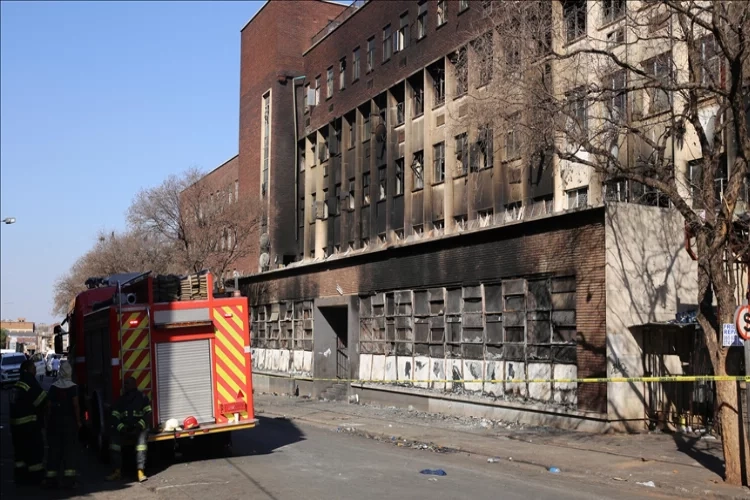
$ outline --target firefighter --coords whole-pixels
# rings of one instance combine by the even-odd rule
[[[48,397],[50,402],[49,406],[47,424],[48,455],[47,470],[47,486],[53,488],[59,485],[58,474],[62,468],[63,474],[63,487],[72,488],[76,485],[76,474],[77,440],[81,425],[79,402],[78,387],[71,379],[72,369],[68,361],[63,361],[60,367],[57,379],[49,390]]]
[[[44,474],[43,460],[44,454],[44,442],[42,434],[42,421],[46,411],[47,394],[38,383],[36,377],[36,367],[33,361],[27,360],[22,363],[20,380],[15,384],[9,397],[10,409],[10,424],[15,458],[14,479],[17,484],[27,484],[40,483]]]
[[[125,391],[116,404],[112,412],[114,432],[113,431],[110,447],[112,454],[115,470],[107,479],[112,481],[121,479],[122,456],[121,447],[124,441],[136,440],[136,457],[138,482],[145,482],[147,478],[144,472],[147,458],[149,425],[152,410],[148,398],[138,390],[136,380],[132,377],[128,377],[125,381]]]

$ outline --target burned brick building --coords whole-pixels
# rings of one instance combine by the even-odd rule
[[[591,428],[643,426],[646,388],[643,384],[570,383],[571,378],[644,375],[643,340],[632,326],[672,318],[696,299],[695,266],[682,249],[682,218],[659,202],[632,204],[625,184],[609,186],[586,168],[571,175],[559,161],[533,166],[517,148],[514,130],[496,130],[466,121],[468,95],[492,78],[478,68],[470,47],[477,34],[473,27],[495,2],[426,0],[371,1],[344,5],[322,1],[268,1],[242,30],[240,117],[238,172],[240,195],[261,199],[262,220],[250,258],[236,267],[245,271],[240,286],[250,298],[255,388],[329,396],[356,395],[363,399],[401,402],[436,411],[446,410]],[[589,9],[590,23],[599,23],[597,7]],[[544,378],[544,383],[517,382]]]

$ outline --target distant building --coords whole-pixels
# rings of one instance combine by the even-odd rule
[[[0,329],[8,331],[7,345],[3,348],[15,349],[17,344],[22,343],[26,345],[26,348],[36,349],[38,341],[36,331],[36,327],[35,323],[26,321],[26,318],[19,318],[16,320],[0,320]]]

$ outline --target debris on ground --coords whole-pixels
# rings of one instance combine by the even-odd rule
[[[560,469],[557,467],[551,467],[548,469],[550,473],[557,474],[561,473],[560,472]]]
[[[492,458],[488,458],[487,461],[489,463],[498,463],[500,462],[500,458],[496,457],[490,457]]]
[[[656,486],[654,482],[653,481],[650,481],[646,482],[637,482],[636,484],[647,487],[655,488]]]
[[[420,471],[421,474],[428,475],[443,476],[447,476],[447,473],[442,469],[424,469]]]
[[[421,450],[428,450],[437,453],[454,453],[459,451],[457,449],[441,446],[431,442],[424,442],[404,439],[399,437],[393,436],[388,437],[380,435],[376,435],[361,431],[353,427],[338,427],[336,431],[337,433],[345,432],[349,433],[377,441],[389,443],[399,447]]]

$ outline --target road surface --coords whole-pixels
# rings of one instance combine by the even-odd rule
[[[651,492],[646,488],[636,497],[633,490],[618,492],[616,486],[584,483],[565,477],[564,464],[560,464],[563,474],[552,474],[542,469],[511,463],[487,463],[485,458],[459,453],[443,453],[403,448],[350,434],[326,430],[281,419],[262,418],[259,428],[236,433],[230,453],[211,457],[194,457],[187,448],[184,454],[168,462],[153,464],[149,467],[150,480],[141,485],[126,482],[115,484],[106,483],[102,478],[108,471],[107,467],[97,463],[92,452],[87,449],[81,453],[80,475],[81,487],[74,493],[48,493],[38,488],[16,489],[12,483],[12,456],[8,428],[7,390],[3,390],[0,423],[2,427],[2,498],[90,498],[138,500],[143,499],[209,499],[213,500],[245,498],[264,500],[353,499],[362,500],[390,498],[437,499],[520,499],[543,498],[566,499],[642,498]],[[419,474],[425,468],[446,470],[447,476],[441,477]]]

